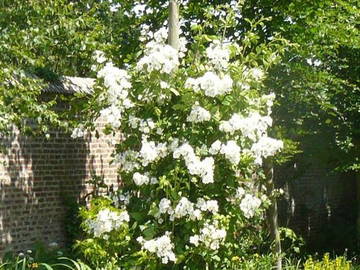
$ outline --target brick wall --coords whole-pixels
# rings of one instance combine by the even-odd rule
[[[52,133],[49,139],[38,137],[33,138],[20,136],[15,129],[12,135],[0,138],[0,144],[2,148],[0,155],[0,254],[8,250],[20,251],[30,248],[35,242],[40,241],[44,243],[56,242],[60,244],[65,242],[64,221],[65,210],[63,201],[70,196],[74,198],[79,198],[91,190],[86,183],[94,173],[99,176],[103,176],[108,184],[116,184],[118,179],[115,165],[109,165],[113,148],[107,142],[113,137],[102,135],[98,140],[93,134],[89,134],[83,138],[73,139],[68,135],[59,133]],[[102,128],[102,123],[99,119],[97,127]]]
[[[336,173],[331,170],[333,169],[322,162],[315,160],[300,161],[285,168],[278,168],[276,175],[277,185],[285,190],[285,195],[279,202],[279,213],[280,225],[292,228],[297,234],[305,239],[308,250],[324,250],[344,252],[345,248],[355,248],[356,242],[356,209],[357,205],[356,192],[356,180],[355,175],[351,174]]]
[[[53,133],[49,139],[41,137],[32,138],[20,136],[15,130],[12,135],[0,138],[0,144],[2,148],[0,155],[0,254],[7,250],[21,251],[30,248],[37,240],[45,243],[56,242],[60,244],[65,242],[64,221],[65,212],[64,201],[69,195],[78,198],[82,197],[92,189],[85,182],[91,178],[91,174],[95,174],[104,178],[108,184],[119,184],[115,165],[109,165],[113,148],[107,143],[114,137],[102,135],[98,140],[92,133],[82,138],[72,139],[67,135],[59,133]],[[299,163],[294,169],[294,165],[278,169],[276,173],[277,184],[286,190],[286,196],[281,200],[279,205],[281,226],[288,226],[308,241],[312,247],[317,248],[322,244],[329,247],[335,246],[341,249],[349,245],[349,242],[355,239],[352,229],[355,224],[356,213],[353,209],[356,203],[355,177],[350,175],[330,174],[327,166],[314,162]],[[97,124],[99,128],[103,127],[101,119]]]

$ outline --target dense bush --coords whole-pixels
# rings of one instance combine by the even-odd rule
[[[186,40],[181,38],[178,50],[166,44],[167,32],[166,27],[150,36],[151,40],[146,45],[142,56],[136,64],[120,70],[101,52],[96,53],[98,68],[98,84],[93,108],[99,108],[99,113],[107,122],[106,133],[121,134],[122,139],[116,143],[115,162],[119,163],[119,173],[123,183],[122,189],[110,196],[95,198],[88,209],[82,211],[83,227],[88,234],[87,238],[76,245],[87,261],[94,267],[102,267],[110,262],[127,269],[137,266],[144,269],[231,269],[238,258],[244,262],[263,247],[267,233],[264,217],[267,208],[279,193],[268,188],[262,166],[264,161],[283,148],[283,142],[268,136],[268,129],[272,126],[271,109],[275,96],[263,89],[263,82],[268,68],[278,60],[284,43],[275,37],[269,44],[257,44],[256,34],[249,31],[241,46],[219,36],[202,35],[202,25],[194,25],[194,43],[186,45]],[[234,22],[234,13],[229,9],[223,20],[225,27]],[[73,132],[74,137],[84,135],[80,127]],[[254,28],[263,22],[254,22]],[[218,10],[211,10],[209,17]]]

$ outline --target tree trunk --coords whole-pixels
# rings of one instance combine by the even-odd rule
[[[277,259],[276,264],[276,270],[282,270],[282,265],[281,244],[280,235],[278,223],[278,218],[277,199],[271,199],[271,205],[267,211],[267,219],[270,232],[273,243],[272,250],[275,255]],[[266,179],[266,185],[268,196],[271,198],[272,193],[274,189],[273,168],[273,162],[269,159],[264,162],[264,167]]]
[[[177,50],[179,49],[179,10],[178,5],[176,0],[170,0],[169,5],[169,25],[168,40],[168,44],[170,45]]]
[[[356,174],[356,180],[357,190],[356,188],[357,194],[357,243],[358,249],[360,246],[360,174],[358,171]]]

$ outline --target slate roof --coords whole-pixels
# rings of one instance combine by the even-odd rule
[[[44,92],[51,93],[73,94],[78,93],[91,94],[95,81],[96,80],[92,78],[72,77],[68,76],[64,76],[59,79],[59,81],[51,83],[48,87],[43,90]]]

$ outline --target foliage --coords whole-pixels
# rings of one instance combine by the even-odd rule
[[[259,36],[265,40],[277,32],[298,46],[293,46],[288,49],[282,62],[271,70],[266,85],[278,95],[278,103],[274,110],[274,118],[285,137],[301,142],[301,148],[308,159],[309,157],[319,159],[335,168],[346,169],[356,169],[358,152],[359,130],[358,112],[360,107],[359,98],[359,64],[357,60],[360,50],[359,45],[360,37],[359,30],[356,26],[359,16],[359,7],[357,1],[332,1],[324,0],[313,3],[306,1],[294,1],[290,4],[278,0],[275,4],[269,1],[247,1],[243,16],[256,18],[263,16],[271,16],[272,20],[266,23],[263,29],[258,29]]]
[[[314,261],[311,256],[304,264],[304,269],[307,270],[350,270],[351,268],[351,262],[346,259],[346,258],[341,256],[334,259],[330,259],[329,254],[325,254],[322,260],[320,261]]]
[[[74,113],[79,114],[79,110],[83,109],[82,104],[87,101],[75,99],[71,110],[60,113],[59,110],[55,110],[54,104],[62,99],[69,103],[68,97],[59,95],[55,98],[43,95],[43,90],[51,82],[57,81],[60,76],[92,76],[91,65],[91,56],[95,49],[102,49],[117,54],[121,49],[123,55],[128,55],[127,48],[123,48],[121,42],[129,42],[131,38],[124,27],[133,24],[133,16],[126,16],[120,12],[115,12],[111,9],[109,1],[95,1],[91,0],[83,1],[57,0],[42,1],[38,0],[6,0],[0,2],[0,61],[0,132],[10,132],[12,125],[16,125],[22,131],[28,134],[38,132],[49,135],[48,128],[52,126],[67,128]],[[132,4],[131,3],[123,4],[124,8]],[[80,107],[76,111],[77,103]],[[131,51],[135,48],[130,45]]]
[[[62,202],[65,209],[65,214],[63,226],[65,231],[66,246],[70,248],[75,244],[76,239],[80,239],[82,236],[83,232],[80,225],[81,225],[81,218],[79,214],[81,205],[85,205],[83,203],[79,204],[76,199],[71,196],[67,194],[62,194]]]
[[[269,90],[277,94],[278,101],[275,105],[274,119],[279,127],[277,133],[288,139],[302,142],[301,149],[310,155],[325,159],[341,169],[356,170],[358,162],[359,121],[357,116],[359,109],[359,66],[357,61],[359,54],[359,30],[356,26],[359,16],[357,1],[338,1],[324,0],[313,2],[294,1],[289,5],[288,1],[251,0],[242,2],[233,19],[237,23],[228,25],[224,35],[241,45],[248,37],[261,43],[268,42],[279,33],[297,46],[288,47],[283,61],[269,70],[269,77],[265,82]],[[105,51],[106,55],[118,55],[113,61],[119,66],[132,62],[137,58],[141,44],[139,37],[142,32],[150,33],[159,28],[167,17],[167,0],[131,1],[92,1],[51,0],[47,1],[14,0],[1,2],[0,11],[3,15],[0,19],[0,62],[5,71],[1,71],[0,77],[16,74],[33,74],[42,79],[53,80],[60,75],[83,76],[94,76],[91,66],[91,57],[94,51],[98,49]],[[44,81],[37,80],[15,85],[8,90],[7,84],[0,85],[0,103],[3,116],[0,121],[0,128],[5,131],[9,123],[15,122],[19,126],[23,126],[22,120],[30,118],[40,122],[45,130],[48,123],[59,124],[63,123],[52,110],[51,104],[43,103],[38,97]],[[233,5],[234,1],[219,0],[201,1],[180,1],[183,21],[182,28],[185,35],[191,42],[194,31],[194,22],[204,25],[203,32],[209,35],[216,34],[222,24],[206,23],[210,16],[220,21],[226,5]],[[77,114],[89,108],[82,101],[77,100],[78,105]],[[251,36],[245,35],[252,26],[251,21],[263,21],[253,29]],[[335,151],[340,158],[329,157],[327,153]],[[221,12],[214,12],[215,5],[223,5]],[[244,50],[244,55],[252,52],[251,48]],[[322,134],[321,144],[317,140],[318,134]]]
[[[55,247],[45,247],[39,243],[34,250],[27,250],[25,254],[24,253],[20,253],[14,256],[12,253],[5,254],[2,260],[0,260],[0,270],[30,270],[34,269],[45,270],[63,270],[67,269],[74,270],[90,270],[91,268],[82,262],[78,260],[74,260],[63,256],[63,252]]]

